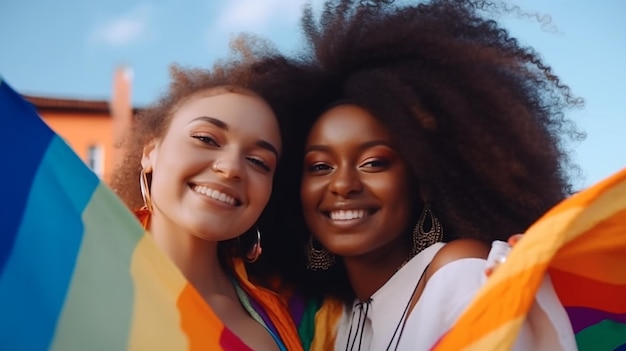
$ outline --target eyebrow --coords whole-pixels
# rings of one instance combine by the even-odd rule
[[[279,158],[279,153],[277,149],[270,143],[266,141],[262,140],[260,140],[255,143],[258,147],[259,147],[267,150],[273,153],[278,160]]]
[[[372,140],[359,145],[358,148],[360,150],[364,150],[376,146],[385,146],[394,149],[392,145],[386,141],[380,140]],[[314,151],[326,152],[330,151],[331,147],[325,144],[316,144],[310,146],[305,149],[305,153],[308,153]]]
[[[228,131],[229,130],[228,125],[224,122],[216,118],[207,116],[201,116],[196,118],[195,118],[188,123],[190,123],[196,121],[204,121],[214,125],[219,128],[223,130]]]
[[[224,122],[216,118],[207,116],[200,116],[190,121],[190,123],[196,121],[203,121],[212,124],[220,129],[225,130],[223,131],[228,131],[229,129],[228,125]],[[279,153],[276,147],[270,143],[264,140],[258,140],[255,145],[271,152],[275,155],[278,160],[279,157]]]

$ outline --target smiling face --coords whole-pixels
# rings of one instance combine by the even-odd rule
[[[277,165],[281,144],[279,128],[274,114],[269,106],[261,99],[255,96],[236,93],[214,91],[212,95],[196,95],[185,102],[175,111],[168,129],[163,138],[149,143],[144,149],[142,165],[147,172],[152,171],[151,192],[154,210],[152,225],[167,226],[169,231],[190,233],[207,240],[220,241],[238,236],[254,225],[268,201],[271,193],[273,176]]]
[[[406,166],[399,153],[393,146],[392,139],[386,128],[364,109],[353,105],[340,105],[329,110],[318,119],[311,130],[307,139],[301,190],[301,197],[305,219],[313,235],[330,251],[341,256],[359,256],[394,247],[404,247],[403,233],[406,229],[411,211],[409,179]]]

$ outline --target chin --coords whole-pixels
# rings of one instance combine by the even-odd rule
[[[368,250],[363,248],[362,246],[355,243],[346,243],[340,244],[330,245],[326,247],[330,252],[337,256],[345,257],[349,257],[358,256],[364,254],[368,252]]]
[[[215,233],[195,232],[193,234],[196,238],[210,242],[217,242],[224,241],[234,238],[231,236],[227,237],[225,236],[215,235]]]
[[[208,241],[215,241],[215,242],[228,240],[239,236],[230,232],[228,233],[223,230],[215,231],[207,230],[207,228],[216,228],[215,224],[205,223],[199,223],[189,227],[191,234],[197,238],[202,239]]]

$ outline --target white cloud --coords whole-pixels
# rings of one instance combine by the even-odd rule
[[[90,40],[96,43],[102,43],[114,47],[122,47],[140,41],[148,35],[148,29],[149,23],[152,13],[152,5],[146,3],[138,5],[127,12],[109,20],[99,24],[91,31]]]
[[[207,43],[211,55],[219,57],[228,46],[228,42],[232,40],[235,36],[243,32],[247,32],[270,40],[270,45],[275,44],[279,50],[285,50],[292,46],[298,37],[299,29],[298,23],[302,14],[304,3],[312,2],[315,8],[316,3],[320,3],[321,0],[223,0],[220,5],[212,8],[210,19],[211,23],[206,32]]]
[[[298,21],[305,0],[230,0],[226,6],[221,8],[217,16],[215,25],[211,29],[212,35],[217,31],[224,33],[228,33],[244,31],[251,31],[257,33],[263,33],[268,31],[272,27],[284,25],[291,25]]]

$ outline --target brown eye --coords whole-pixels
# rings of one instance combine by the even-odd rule
[[[361,165],[361,167],[366,168],[388,168],[391,163],[389,160],[385,159],[373,159],[367,161]]]
[[[307,167],[307,171],[311,173],[325,172],[326,171],[332,170],[332,168],[330,165],[323,163],[315,163]]]
[[[205,144],[217,147],[221,147],[220,146],[212,137],[204,135],[192,135],[193,138],[198,140]]]
[[[271,170],[270,166],[262,160],[257,158],[252,157],[248,157],[247,160],[256,166],[257,166],[268,172],[272,171]]]

